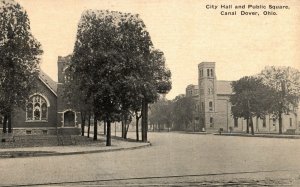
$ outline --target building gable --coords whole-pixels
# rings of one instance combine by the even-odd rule
[[[56,96],[57,96],[57,83],[50,78],[46,73],[41,70],[40,69],[39,78],[46,87]]]

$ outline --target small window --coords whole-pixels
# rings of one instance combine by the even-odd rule
[[[46,135],[47,134],[47,130],[42,130],[42,134]]]
[[[210,117],[210,127],[213,127],[213,117]]]
[[[26,130],[26,134],[32,134],[32,131],[30,130]]]
[[[213,77],[213,69],[211,69],[210,72],[210,76]]]
[[[273,118],[273,126],[277,125],[276,124],[276,120],[277,119]]]
[[[234,117],[234,127],[237,128],[238,126],[238,118],[236,117]]]
[[[211,70],[207,69],[207,74],[208,78],[210,75],[210,71]]]
[[[293,123],[293,121],[291,117],[290,119],[290,127],[292,127]]]
[[[212,111],[213,111],[213,104],[211,100],[209,103],[209,110]]]

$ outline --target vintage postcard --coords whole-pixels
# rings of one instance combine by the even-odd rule
[[[0,186],[216,186],[300,186],[300,39],[300,0],[290,0],[123,0],[0,0],[0,169]]]

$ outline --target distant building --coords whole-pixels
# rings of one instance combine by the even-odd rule
[[[186,96],[191,96],[198,99],[198,103],[199,109],[197,109],[193,112],[199,112],[199,121],[196,125],[198,128],[197,129],[214,132],[218,131],[219,129],[223,129],[223,131],[246,131],[246,120],[239,118],[235,118],[231,113],[231,104],[229,100],[230,96],[232,93],[231,81],[227,81],[217,80],[216,73],[216,67],[215,62],[203,62],[198,65],[198,86],[194,85],[188,85],[186,89]],[[255,131],[264,132],[278,132],[279,128],[278,119],[274,119],[272,115],[268,115],[263,119],[259,119],[253,118],[253,125]],[[299,130],[299,123],[297,117],[299,114],[299,110],[295,108],[295,111],[283,116],[283,132],[287,131],[288,129]]]
[[[187,97],[191,97],[195,100],[196,104],[194,110],[190,112],[193,112],[193,124],[190,124],[193,126],[189,127],[192,129],[185,129],[188,130],[192,130],[199,131],[201,130],[199,124],[200,115],[199,100],[199,86],[197,85],[189,84],[186,89],[186,93],[185,96]]]
[[[199,96],[199,89],[198,85],[195,85],[191,84],[187,86],[186,91],[186,96],[189,97],[195,97],[197,100]]]
[[[66,134],[79,134],[80,131],[78,127],[80,120],[79,113],[77,112],[68,105],[63,96],[63,85],[65,81],[65,71],[68,66],[70,62],[70,56],[66,57],[58,57],[58,82],[53,81],[48,75],[41,70],[37,82],[37,87],[34,91],[33,89],[26,105],[24,108],[15,108],[12,114],[12,126],[14,134],[55,134],[59,133]],[[2,120],[0,120],[0,124],[2,128]]]

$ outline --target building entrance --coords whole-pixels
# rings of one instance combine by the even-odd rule
[[[67,127],[74,127],[75,125],[75,113],[72,111],[68,111],[64,113],[64,126]]]

